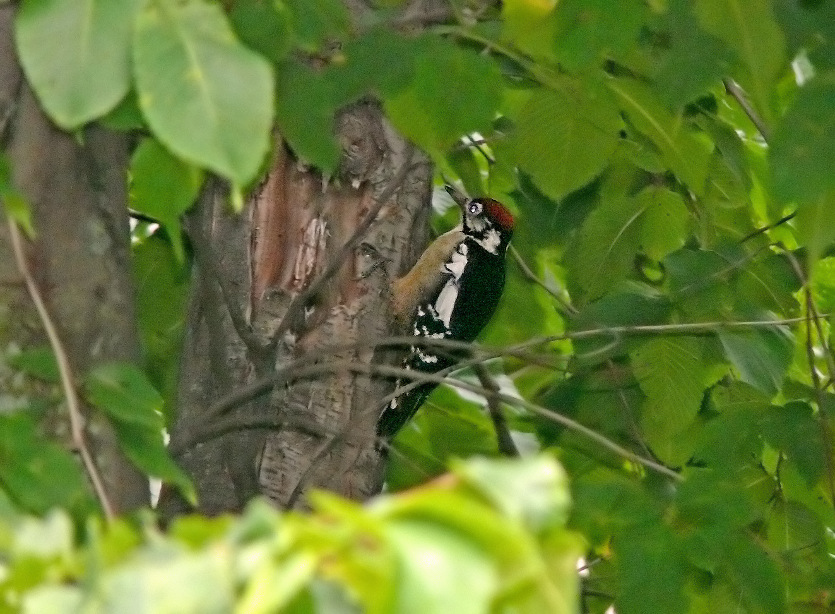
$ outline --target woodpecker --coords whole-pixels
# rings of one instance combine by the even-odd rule
[[[417,337],[454,340],[472,342],[493,315],[503,290],[505,279],[505,257],[515,223],[510,212],[499,201],[484,197],[468,199],[449,186],[447,190],[462,210],[461,224],[432,243],[409,272],[393,284],[393,307],[396,317],[411,324],[412,334]],[[388,441],[410,420],[437,384],[425,382],[393,398],[384,409],[378,422],[377,433],[382,441]],[[411,346],[403,368],[433,374],[456,363],[455,352],[423,345]],[[398,380],[396,390],[409,382]]]

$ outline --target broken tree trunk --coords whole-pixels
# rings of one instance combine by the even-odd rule
[[[374,441],[381,399],[394,388],[390,380],[323,366],[335,362],[395,364],[397,352],[375,350],[367,344],[395,333],[390,312],[390,282],[412,265],[426,244],[432,173],[428,160],[391,129],[375,101],[362,101],[341,112],[335,125],[344,154],[335,181],[327,182],[314,170],[299,163],[279,141],[271,169],[240,215],[231,211],[223,184],[210,182],[188,224],[196,258],[180,381],[178,412],[170,446],[177,459],[194,478],[200,499],[199,510],[208,513],[236,510],[255,494],[264,494],[281,507],[293,507],[310,487],[324,488],[358,500],[378,493],[382,483],[382,462]],[[160,505],[169,516],[184,509],[183,503],[168,490]],[[285,378],[279,386],[269,385],[277,372]]]

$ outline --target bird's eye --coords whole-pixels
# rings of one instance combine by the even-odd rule
[[[479,215],[482,211],[482,207],[481,203],[475,201],[471,201],[468,206],[468,210],[471,215]]]

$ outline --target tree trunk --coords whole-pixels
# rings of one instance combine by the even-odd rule
[[[195,479],[203,513],[237,510],[253,495],[264,494],[281,507],[293,507],[309,487],[324,488],[358,500],[379,492],[382,482],[382,462],[374,441],[381,398],[393,390],[393,382],[339,370],[266,388],[267,394],[243,396],[233,403],[234,392],[284,372],[299,360],[326,362],[343,360],[364,364],[395,360],[391,352],[377,352],[366,343],[391,334],[390,281],[409,268],[426,244],[431,185],[431,164],[390,128],[376,102],[362,101],[345,110],[335,122],[344,153],[337,180],[326,183],[318,172],[300,164],[279,139],[271,169],[241,215],[231,212],[224,187],[216,180],[207,185],[198,207],[187,224],[196,255],[193,284],[181,370],[177,419],[172,431],[171,450]],[[346,255],[343,248],[377,207],[381,195],[386,199],[373,222]],[[168,515],[183,510],[183,502],[168,491],[161,504]]]
[[[32,210],[37,239],[27,245],[27,256],[37,282],[64,345],[77,381],[94,365],[110,362],[136,362],[139,356],[132,279],[126,181],[128,160],[128,137],[91,126],[78,137],[59,130],[46,118],[21,72],[13,45],[13,5],[0,6],[0,144],[12,163],[14,186],[24,195]],[[126,511],[148,503],[148,480],[125,459],[104,416],[87,411],[87,435],[114,511]],[[0,279],[7,281],[0,289],[0,340],[0,348],[12,339],[35,345],[46,344],[41,325],[14,263],[5,219],[0,226]]]

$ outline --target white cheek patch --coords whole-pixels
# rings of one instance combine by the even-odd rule
[[[476,239],[477,242],[487,251],[493,254],[497,254],[498,248],[501,242],[501,238],[499,232],[494,229],[489,229],[483,239]]]
[[[486,226],[485,220],[480,217],[472,217],[468,219],[467,224],[471,230],[477,232],[481,232]]]

